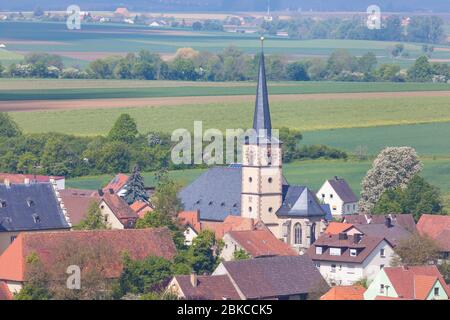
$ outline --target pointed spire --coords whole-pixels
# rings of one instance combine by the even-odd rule
[[[268,94],[266,79],[265,65],[264,56],[263,46],[264,42],[264,37],[261,37],[261,53],[259,66],[258,79],[256,99],[255,107],[253,124],[253,128],[259,136],[265,131],[267,138],[271,138],[271,131],[272,129],[271,124]]]

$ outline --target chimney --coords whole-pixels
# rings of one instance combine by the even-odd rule
[[[355,234],[354,235],[354,243],[357,244],[361,241],[362,237],[362,234],[357,233]]]
[[[339,240],[347,240],[348,238],[347,234],[345,233],[339,233],[339,237],[338,235]]]
[[[393,226],[391,220],[391,218],[386,216],[385,219],[385,225],[387,228],[391,228]]]
[[[198,279],[196,274],[195,273],[191,273],[190,278],[191,285],[194,287],[197,287],[198,285]]]
[[[334,178],[336,181],[340,179],[339,178],[338,176],[334,176]]]
[[[104,194],[103,190],[102,189],[98,189],[98,193],[101,198]]]
[[[109,192],[110,194],[114,194],[114,190],[111,188],[109,188]]]

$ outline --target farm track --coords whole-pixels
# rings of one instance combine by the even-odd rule
[[[5,112],[19,112],[80,109],[102,109],[132,107],[159,107],[170,106],[203,105],[224,102],[250,102],[254,100],[254,95],[231,95],[227,96],[198,96],[176,97],[140,98],[93,99],[53,100],[30,100],[8,101],[0,101],[0,111]],[[360,93],[338,93],[304,94],[287,94],[271,95],[271,102],[281,102],[325,100],[357,99],[364,100],[392,98],[417,97],[450,97],[450,91],[418,91],[414,92],[382,92]]]

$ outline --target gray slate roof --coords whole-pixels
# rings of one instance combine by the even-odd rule
[[[345,180],[341,178],[336,177],[333,179],[328,180],[328,181],[333,188],[341,199],[345,202],[343,203],[348,203],[357,202],[358,200],[356,196],[348,184]]]
[[[5,231],[17,231],[63,229],[70,228],[67,222],[58,202],[51,183],[33,183],[31,184],[11,184],[9,187],[4,184],[0,184],[0,201],[4,204],[0,208],[0,232]]]
[[[399,241],[409,238],[413,234],[407,230],[399,225],[393,225],[388,227],[384,224],[362,224],[360,225],[354,225],[357,229],[366,235],[373,237],[385,238],[388,241],[395,246],[398,245]]]
[[[241,177],[242,167],[216,167],[208,170],[193,182],[180,191],[179,195],[185,211],[192,211],[199,210],[201,220],[222,221],[229,215],[239,216],[241,209],[241,194],[242,184]]]
[[[291,295],[309,293],[321,286],[326,286],[325,281],[309,257],[305,255],[300,256],[284,256],[244,260],[223,262],[224,267],[227,271],[229,276],[233,279],[237,286],[247,299],[267,298]]]
[[[283,195],[283,200],[282,205],[276,213],[279,216],[293,216],[298,217],[321,216],[326,217],[326,212],[318,202],[316,197],[307,187],[303,186],[284,186]]]

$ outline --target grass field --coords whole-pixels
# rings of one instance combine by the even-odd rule
[[[253,101],[244,103],[214,103],[203,105],[170,106],[154,107],[67,110],[61,111],[11,112],[13,117],[26,132],[47,132],[52,131],[83,135],[106,134],[121,113],[127,113],[136,119],[140,132],[155,131],[171,132],[178,128],[192,128],[194,121],[203,120],[203,128],[216,128],[220,129],[233,128],[248,128],[252,121]],[[274,126],[296,128],[304,132],[309,131],[342,128],[346,128],[438,122],[450,122],[450,106],[448,97],[394,97],[373,99],[344,99],[306,100],[272,102],[271,107],[272,117]]]
[[[340,176],[346,179],[356,194],[360,193],[360,184],[362,179],[372,164],[368,161],[360,161],[314,160],[316,161],[303,161],[283,165],[283,172],[285,176],[290,184],[297,184],[306,185],[314,190],[318,190],[324,181],[331,178],[336,175]],[[446,205],[450,205],[450,180],[448,177],[450,170],[450,159],[423,159],[424,167],[422,174],[430,183],[439,187],[446,201]],[[70,179],[67,182],[67,187],[89,189],[95,190],[105,185],[113,176],[103,175],[101,176],[95,176]],[[199,169],[188,170],[174,171],[170,172],[170,176],[182,185],[186,185],[206,170]],[[144,173],[145,183],[150,186],[154,185],[154,173]]]
[[[135,52],[141,49],[145,49],[164,54],[172,54],[180,47],[191,47],[197,50],[203,50],[217,52],[230,45],[234,45],[249,53],[256,53],[259,49],[258,35],[240,34],[220,32],[195,32],[185,29],[152,29],[142,26],[129,26],[109,24],[83,24],[81,30],[75,31],[67,30],[65,23],[27,22],[0,22],[0,40],[6,43],[8,50],[24,53],[36,51],[53,52],[74,59],[73,64],[82,63],[97,57],[128,52]],[[318,57],[327,56],[336,49],[343,48],[358,56],[370,51],[374,52],[379,58],[379,63],[394,62],[390,57],[390,50],[396,43],[390,42],[355,40],[293,40],[284,38],[275,37],[266,42],[265,46],[267,54],[284,54],[297,57],[314,56]],[[411,56],[407,59],[396,59],[395,62],[405,66],[410,65],[417,56],[421,55],[421,44],[406,43],[404,48]],[[433,54],[433,58],[442,59],[450,59],[450,51],[437,51]]]
[[[179,83],[171,81],[136,81],[132,82],[108,80],[36,80],[10,79],[0,79],[0,101],[33,100],[59,100],[82,99],[131,98],[162,97],[197,96],[236,95],[254,95],[256,85],[252,82],[230,83],[183,82]],[[372,83],[332,82],[274,82],[269,85],[270,94],[298,94],[333,93],[380,92],[438,91],[450,91],[450,84],[444,83],[394,83],[376,82]]]

